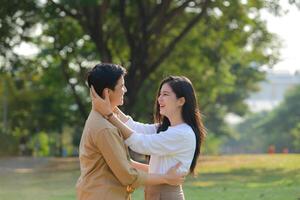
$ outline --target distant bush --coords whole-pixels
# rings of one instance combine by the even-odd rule
[[[208,134],[205,140],[203,149],[202,150],[202,151],[204,154],[215,155],[219,154],[221,145],[222,145],[223,141],[221,137],[218,137],[213,134]]]
[[[47,134],[48,133],[43,132],[39,132],[39,133],[33,136],[30,140],[28,146],[32,151],[33,152],[33,156],[49,156],[50,152],[49,142],[49,138]]]
[[[10,135],[6,133],[2,130],[0,128],[0,156],[9,156],[18,155],[19,150],[18,147],[18,142],[16,138],[11,135]]]

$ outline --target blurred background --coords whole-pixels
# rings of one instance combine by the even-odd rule
[[[202,155],[210,155],[300,153],[300,79],[299,36],[300,2],[296,0],[230,0],[226,1],[214,0],[119,0],[1,0],[0,17],[0,155],[0,171],[17,162],[27,166],[25,158],[32,158],[32,163],[48,163],[47,157],[55,163],[61,157],[66,158],[63,162],[77,162],[78,148],[83,127],[91,108],[88,88],[85,82],[86,72],[99,62],[110,62],[123,65],[127,69],[126,84],[127,90],[125,104],[121,109],[135,119],[144,122],[152,122],[155,97],[160,80],[169,75],[185,75],[193,82],[208,133]],[[77,177],[72,177],[72,184]],[[77,163],[74,169],[78,170]]]

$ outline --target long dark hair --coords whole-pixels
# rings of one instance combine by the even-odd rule
[[[156,100],[154,121],[159,124],[158,125],[157,133],[167,130],[170,125],[170,122],[168,118],[160,114],[160,107],[158,103],[158,98],[160,94],[161,89],[164,84],[168,84],[176,95],[177,98],[185,97],[185,102],[182,108],[182,117],[185,123],[189,125],[193,130],[195,135],[196,141],[196,146],[193,159],[190,168],[190,173],[195,174],[194,170],[197,164],[198,158],[200,154],[201,144],[202,146],[206,133],[205,128],[202,122],[201,116],[194,89],[192,84],[190,80],[183,76],[169,76],[162,81],[159,87]]]

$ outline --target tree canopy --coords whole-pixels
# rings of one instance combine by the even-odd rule
[[[238,126],[238,130],[241,134],[240,138],[236,142],[236,146],[243,146],[247,151],[252,152],[259,152],[266,151],[270,145],[274,145],[277,152],[282,152],[284,148],[288,148],[290,152],[300,152],[300,145],[299,141],[300,135],[300,122],[299,124],[300,114],[299,108],[300,104],[300,86],[298,86],[291,88],[286,95],[284,100],[278,107],[273,110],[269,112],[264,112],[253,115],[244,122]]]
[[[121,64],[127,68],[126,85],[128,89],[124,110],[140,119],[149,121],[152,110],[156,88],[163,77],[170,74],[185,75],[191,79],[197,91],[200,105],[208,130],[217,135],[228,134],[228,128],[224,122],[224,117],[229,111],[242,115],[248,111],[243,101],[250,91],[256,90],[256,83],[264,78],[261,66],[274,64],[277,60],[279,43],[275,36],[266,30],[266,22],[262,20],[260,13],[261,9],[267,9],[275,14],[282,13],[278,1],[257,0],[239,1],[179,0],[147,0],[143,1],[135,0],[58,0],[38,1],[26,0],[22,1],[4,0],[0,12],[1,17],[0,26],[0,72],[7,90],[9,110],[8,126],[10,130],[19,127],[33,134],[39,131],[61,131],[64,125],[81,127],[90,109],[88,91],[85,82],[85,72],[99,62],[111,62]],[[23,56],[15,52],[17,48],[23,41],[38,48],[38,54],[31,56]]]

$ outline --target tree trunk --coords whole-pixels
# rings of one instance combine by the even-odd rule
[[[133,110],[133,108],[138,99],[138,93],[142,84],[143,80],[142,82],[140,75],[136,72],[138,71],[136,70],[132,72],[130,70],[128,74],[126,77],[126,81],[125,83],[127,88],[127,92],[125,96],[125,106],[124,108],[126,113],[131,115]],[[134,68],[136,67],[132,66],[130,66]]]

